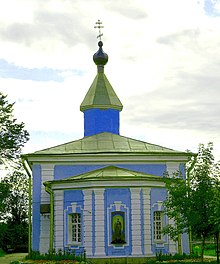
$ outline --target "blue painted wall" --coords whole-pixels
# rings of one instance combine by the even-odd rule
[[[121,202],[131,209],[130,192],[128,188],[110,188],[105,191],[105,200],[104,204],[105,208],[105,230],[106,238],[105,236],[106,255],[111,256],[131,255],[131,225],[129,224],[129,245],[122,248],[113,247],[112,245],[108,246],[108,239],[109,233],[107,229],[107,208],[116,201],[123,201]],[[32,240],[33,250],[39,250],[40,234],[40,204],[41,182],[41,165],[34,165],[33,169],[33,233]],[[66,178],[84,173],[108,166],[109,164],[103,165],[56,165],[54,168],[54,176],[55,180]],[[163,164],[139,164],[135,165],[131,164],[126,165],[124,164],[117,164],[118,167],[155,175],[163,177],[167,165]],[[80,190],[69,190],[64,192],[64,208],[70,206],[72,202],[75,202],[83,208],[83,192]],[[152,207],[157,202],[166,200],[166,190],[162,188],[155,188],[151,190],[151,220],[153,224],[153,212],[157,209]],[[93,255],[95,252],[95,225],[94,221],[95,215],[95,205],[94,192],[92,198],[92,208],[93,230],[92,238],[93,244]],[[141,202],[141,223],[142,227],[141,231],[142,251],[144,254],[144,245],[143,214],[143,197],[141,192],[140,196]],[[164,248],[159,248],[153,243],[152,248],[153,253],[160,251],[164,253],[168,253],[168,245],[164,245]],[[79,247],[73,247],[78,255],[83,252],[83,244]],[[188,252],[188,241],[182,243],[184,252]],[[180,164],[180,171],[185,174],[184,164]],[[129,223],[131,220],[131,211],[129,208]],[[152,238],[153,236],[153,225],[152,226]],[[187,238],[186,234],[183,238]],[[67,235],[65,239],[67,242]]]
[[[99,109],[93,108],[95,109],[89,109],[84,111],[84,136],[91,136],[100,133],[105,132],[109,132],[115,134],[119,134],[119,111],[114,109]]]
[[[131,224],[130,226],[131,218],[130,212],[131,204],[131,199],[130,190],[127,188],[116,188],[112,189],[108,188],[105,191],[105,232],[105,239],[106,255],[111,256],[122,256],[131,255]],[[108,215],[107,214],[107,209],[116,201],[121,201],[123,205],[124,204],[129,208],[129,212],[125,211],[122,205],[122,208],[121,206],[123,212],[126,212],[125,217],[127,220],[127,212],[129,215],[129,224],[128,222],[127,224],[125,219],[126,227],[126,232],[129,232],[129,237],[127,237],[128,241],[126,241],[128,245],[123,247],[116,246],[108,244],[108,240],[111,233],[111,222],[109,218],[110,227],[109,225],[110,230],[107,229],[107,219]],[[110,214],[112,213],[111,212],[115,211],[115,207],[113,206],[110,210]]]
[[[159,210],[157,202],[159,201],[163,201],[162,202],[166,200],[166,193],[167,195],[166,189],[162,188],[152,188],[151,193],[151,222],[152,224],[151,229],[152,245],[152,250],[153,254],[159,253],[160,252],[164,254],[170,253],[169,252],[169,248],[167,242],[168,242],[167,237],[168,236],[163,236],[164,244],[156,244],[154,241],[154,229],[153,225],[154,221],[154,212]],[[164,214],[164,219],[163,221],[165,225],[167,224],[165,215]],[[164,211],[164,207],[162,205],[161,211]]]
[[[182,234],[182,251],[187,254],[191,253],[190,252],[189,245],[189,235],[187,233],[183,233],[185,234]]]
[[[105,165],[56,165],[54,168],[54,179],[57,180],[74,176],[88,172],[98,169],[103,168],[110,165],[111,164],[107,164]],[[140,172],[157,175],[158,176],[163,176],[163,175],[166,170],[166,165],[164,164],[146,164],[130,165],[131,164],[126,165],[118,164],[114,166],[126,169],[135,171]]]
[[[64,247],[67,243],[68,239],[68,214],[71,214],[72,212],[71,203],[75,202],[77,203],[76,212],[81,214],[81,221],[83,224],[83,206],[84,202],[83,200],[84,198],[82,190],[68,190],[64,191],[64,209],[68,211],[67,212],[65,215],[66,220],[65,223],[66,223],[65,230],[67,231],[64,238]],[[76,255],[79,255],[83,253],[84,251],[84,244],[83,246],[84,241],[83,232],[84,234],[83,225],[81,225],[81,234],[82,232],[81,241],[81,245],[77,246],[72,246],[65,249],[70,249],[75,251]]]
[[[118,164],[114,166],[118,166],[118,167],[130,170],[134,170],[135,171],[144,173],[151,174],[158,176],[163,176],[163,175],[166,170],[166,165],[164,164],[145,164],[129,165],[131,164],[125,165]]]
[[[181,174],[181,176],[184,178],[182,179],[186,179],[186,175],[185,172],[186,174],[185,164],[180,164],[179,166],[179,170]]]
[[[41,172],[41,166],[39,165],[33,165],[32,171],[33,175],[33,184],[32,203],[32,250],[35,251],[39,251],[40,237],[40,204],[41,196],[40,198],[41,192],[41,177],[42,179]]]
[[[64,178],[68,178],[69,177],[74,176],[85,173],[91,171],[101,168],[105,167],[105,165],[68,165],[56,165],[54,168],[54,178],[55,180],[59,180]]]

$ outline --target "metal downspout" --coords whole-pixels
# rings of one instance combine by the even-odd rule
[[[53,251],[53,247],[54,231],[54,194],[50,187],[51,186],[45,185],[45,189],[48,194],[49,192],[50,198],[50,233],[49,248],[49,252],[52,253]]]
[[[28,162],[24,159],[26,158],[22,158],[22,163],[25,170],[28,175],[29,179],[28,180],[28,195],[29,199],[28,206],[28,253],[30,256],[32,249],[32,184],[31,177],[32,177],[31,173],[28,168],[26,164]]]

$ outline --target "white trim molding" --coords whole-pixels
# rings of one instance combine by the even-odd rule
[[[142,255],[141,238],[141,203],[140,194],[141,188],[130,188],[131,196],[131,218],[132,246],[132,251],[131,255],[133,256],[138,255],[136,256]]]
[[[63,248],[64,242],[63,244],[64,234],[64,230],[63,213],[63,209],[64,211],[63,204],[63,191],[61,190],[54,192],[54,242],[55,250],[58,250]]]
[[[95,252],[94,256],[100,257],[105,256],[105,243],[104,224],[104,188],[99,188],[101,189],[94,189],[95,199]]]
[[[50,228],[50,214],[49,214],[46,216],[41,214],[40,217],[40,246],[39,251],[42,253],[47,253],[49,249]],[[42,184],[47,181],[52,181],[54,178],[54,164],[41,164],[41,177],[42,175],[41,182],[41,199],[40,203],[43,204],[50,204],[50,197],[48,193],[46,192],[45,188],[46,187]]]
[[[151,188],[144,188],[142,189],[143,197],[143,202],[144,220],[144,255],[152,255],[152,251],[151,247],[152,243],[151,230],[151,208],[150,204],[151,194]]]
[[[87,256],[90,257],[93,255],[92,248],[92,194],[93,190],[89,189],[85,189],[84,191],[83,189],[84,199],[84,208],[83,212],[84,218],[83,224],[84,226],[84,247],[86,251]]]

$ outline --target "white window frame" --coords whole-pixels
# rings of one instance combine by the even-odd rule
[[[82,229],[81,218],[81,214],[79,213],[70,213],[72,214],[68,214],[68,244],[80,245],[82,242]],[[73,221],[73,217],[76,217],[76,221],[74,224]],[[75,239],[73,238],[74,234],[74,228],[75,230]]]
[[[154,237],[154,241],[159,242],[163,242],[163,236],[162,231],[164,224],[164,212],[162,211],[154,211],[153,215],[154,219],[153,218],[154,222],[153,220],[154,227],[152,228],[154,228],[153,233]]]

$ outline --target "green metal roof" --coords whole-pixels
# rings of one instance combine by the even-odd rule
[[[155,177],[155,175],[152,175],[139,172],[126,169],[119,168],[114,166],[110,166],[90,172],[68,178],[65,180],[78,179],[85,179],[104,178],[112,178],[112,177],[121,179],[124,178],[135,178],[133,179],[140,178],[144,178]]]
[[[98,134],[91,136],[85,137],[81,139],[74,141],[69,142],[64,144],[49,148],[32,153],[32,155],[53,155],[72,154],[101,153],[131,153],[168,154],[185,154],[189,155],[189,153],[178,151],[172,150],[174,149],[167,148],[157,145],[152,144],[138,140],[106,132]]]
[[[57,180],[46,182],[45,185],[64,183],[68,182],[81,181],[87,181],[89,180],[94,181],[98,180],[96,181],[102,180],[100,181],[108,180],[112,180],[117,181],[117,180],[121,181],[126,180],[139,180],[137,181],[144,180],[163,180],[162,176],[158,176],[150,174],[143,173],[131,170],[119,168],[119,167],[112,166],[109,166],[89,172],[75,176],[69,177],[61,180]]]
[[[98,72],[93,82],[84,99],[82,103],[81,104],[80,109],[82,112],[88,109],[95,108],[106,109],[110,108],[112,109],[116,109],[120,111],[122,110],[123,106],[116,94],[110,83],[104,73],[105,72]]]

